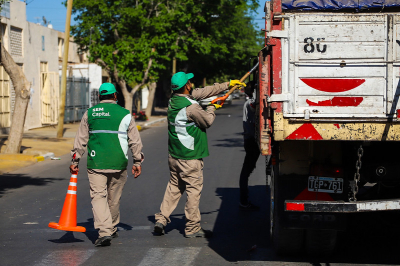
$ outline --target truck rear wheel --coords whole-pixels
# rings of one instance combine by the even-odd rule
[[[306,250],[309,255],[314,256],[328,256],[333,254],[336,245],[337,239],[337,230],[322,230],[308,229],[306,233]]]
[[[300,252],[303,247],[304,239],[304,229],[293,229],[285,228],[281,226],[278,208],[283,208],[283,201],[279,199],[281,196],[279,192],[277,179],[276,172],[277,174],[277,169],[273,167],[271,173],[270,196],[270,214],[271,236],[275,250],[279,254],[294,254]]]
[[[283,228],[279,225],[279,221],[273,225],[273,234],[272,232],[273,238],[274,248],[278,254],[294,254],[300,252],[303,246],[304,234],[304,230],[300,229],[291,229]]]

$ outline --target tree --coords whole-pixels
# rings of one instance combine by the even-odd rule
[[[10,130],[8,137],[8,142],[4,153],[20,153],[20,149],[22,140],[27,108],[29,102],[30,96],[30,84],[27,80],[22,70],[14,61],[11,56],[5,48],[1,39],[0,44],[0,57],[1,63],[7,73],[12,81],[15,92],[15,103],[12,118]],[[0,5],[1,7],[7,1],[1,0]]]
[[[76,15],[75,19],[78,23],[76,26],[72,27],[72,31],[75,36],[75,41],[80,44],[82,51],[89,51],[90,57],[90,61],[98,63],[101,66],[108,72],[113,81],[117,83],[121,90],[125,100],[125,108],[132,112],[133,96],[136,91],[144,85],[156,82],[158,75],[157,69],[163,68],[163,66],[158,64],[159,60],[165,57],[163,41],[163,37],[167,38],[166,33],[162,26],[162,22],[166,13],[164,4],[160,1],[142,0],[109,1],[97,0],[75,0],[73,11]],[[133,84],[132,89],[128,90],[127,84]]]
[[[151,90],[155,85],[161,75],[170,76],[171,59],[175,58],[181,62],[181,69],[193,69],[201,64],[203,71],[195,72],[207,78],[225,78],[232,73],[238,72],[239,65],[244,65],[241,61],[256,50],[251,42],[255,40],[257,35],[248,13],[257,8],[257,0],[127,0],[123,1],[85,0],[75,0],[73,12],[76,16],[77,25],[71,28],[76,42],[80,44],[82,51],[88,51],[90,55],[90,61],[95,62],[102,66],[119,86],[125,99],[125,108],[132,111],[133,94],[142,86],[148,85],[150,99],[147,115],[151,115],[148,111],[153,106],[154,91]],[[245,36],[249,41],[237,39],[244,26],[249,36]],[[128,90],[127,84],[131,84],[132,90]],[[231,58],[227,58],[231,54],[235,54]],[[227,63],[220,64],[224,59]]]
[[[187,4],[178,6],[177,12],[184,14],[192,10],[193,16],[188,18],[183,24],[190,25],[187,29],[187,33],[181,39],[177,56],[179,60],[178,69],[190,72],[195,72],[195,80],[197,84],[201,84],[204,77],[211,81],[219,82],[226,81],[230,78],[240,78],[248,68],[247,65],[251,56],[257,56],[257,52],[262,48],[262,33],[256,31],[252,19],[258,6],[257,1],[251,0],[210,0],[194,1],[185,1]],[[181,16],[177,16],[181,19],[187,17]]]
[[[262,33],[256,31],[252,18],[256,12],[258,5],[257,1],[249,0],[205,0],[201,1],[191,0],[169,2],[171,7],[171,15],[167,25],[172,25],[169,35],[172,40],[176,40],[168,60],[174,57],[178,61],[177,71],[193,72],[196,76],[192,79],[196,85],[203,85],[203,81],[208,83],[221,82],[240,77],[248,70],[249,59],[257,55],[259,50],[263,47]],[[171,62],[162,62],[167,67],[159,74],[161,79],[169,83],[171,77],[172,67]],[[166,97],[171,94],[169,86],[163,86]]]

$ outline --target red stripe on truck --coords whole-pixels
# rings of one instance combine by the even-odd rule
[[[365,79],[327,79],[315,78],[311,79],[307,78],[301,78],[302,81],[309,86],[315,89],[320,91],[333,93],[338,92],[342,92],[351,90],[359,86],[365,82]]]
[[[316,103],[311,101],[307,99],[306,101],[309,106],[355,106],[353,107],[360,105],[360,104],[363,100],[363,97],[334,97],[330,100],[320,101]]]
[[[305,123],[287,137],[285,138],[288,140],[323,140],[322,136],[319,134],[312,124],[308,123]]]

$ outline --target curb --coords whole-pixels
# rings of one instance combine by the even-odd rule
[[[47,153],[41,156],[45,158],[43,159],[53,158],[55,156],[54,153],[51,152]]]
[[[29,161],[34,162],[43,161],[45,157],[41,156],[32,155],[18,154],[0,154],[0,160],[6,160],[23,161]]]
[[[167,119],[165,116],[164,118],[162,118],[149,122],[144,124],[144,126],[148,126],[153,124],[156,123],[161,122]]]
[[[38,162],[46,160],[45,159],[45,157],[43,156],[39,156],[35,157],[37,161]]]

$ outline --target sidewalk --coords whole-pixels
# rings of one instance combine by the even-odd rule
[[[7,143],[7,135],[0,135],[0,174],[11,172],[23,167],[33,164],[39,161],[54,159],[59,159],[60,155],[68,154],[73,147],[75,135],[79,127],[79,122],[75,123],[67,124],[64,125],[64,133],[63,138],[56,138],[57,132],[57,125],[29,130],[24,133],[21,148],[22,154],[1,154],[4,150]],[[135,121],[139,131],[166,121],[166,112],[156,112],[156,115],[151,117],[146,121]]]

